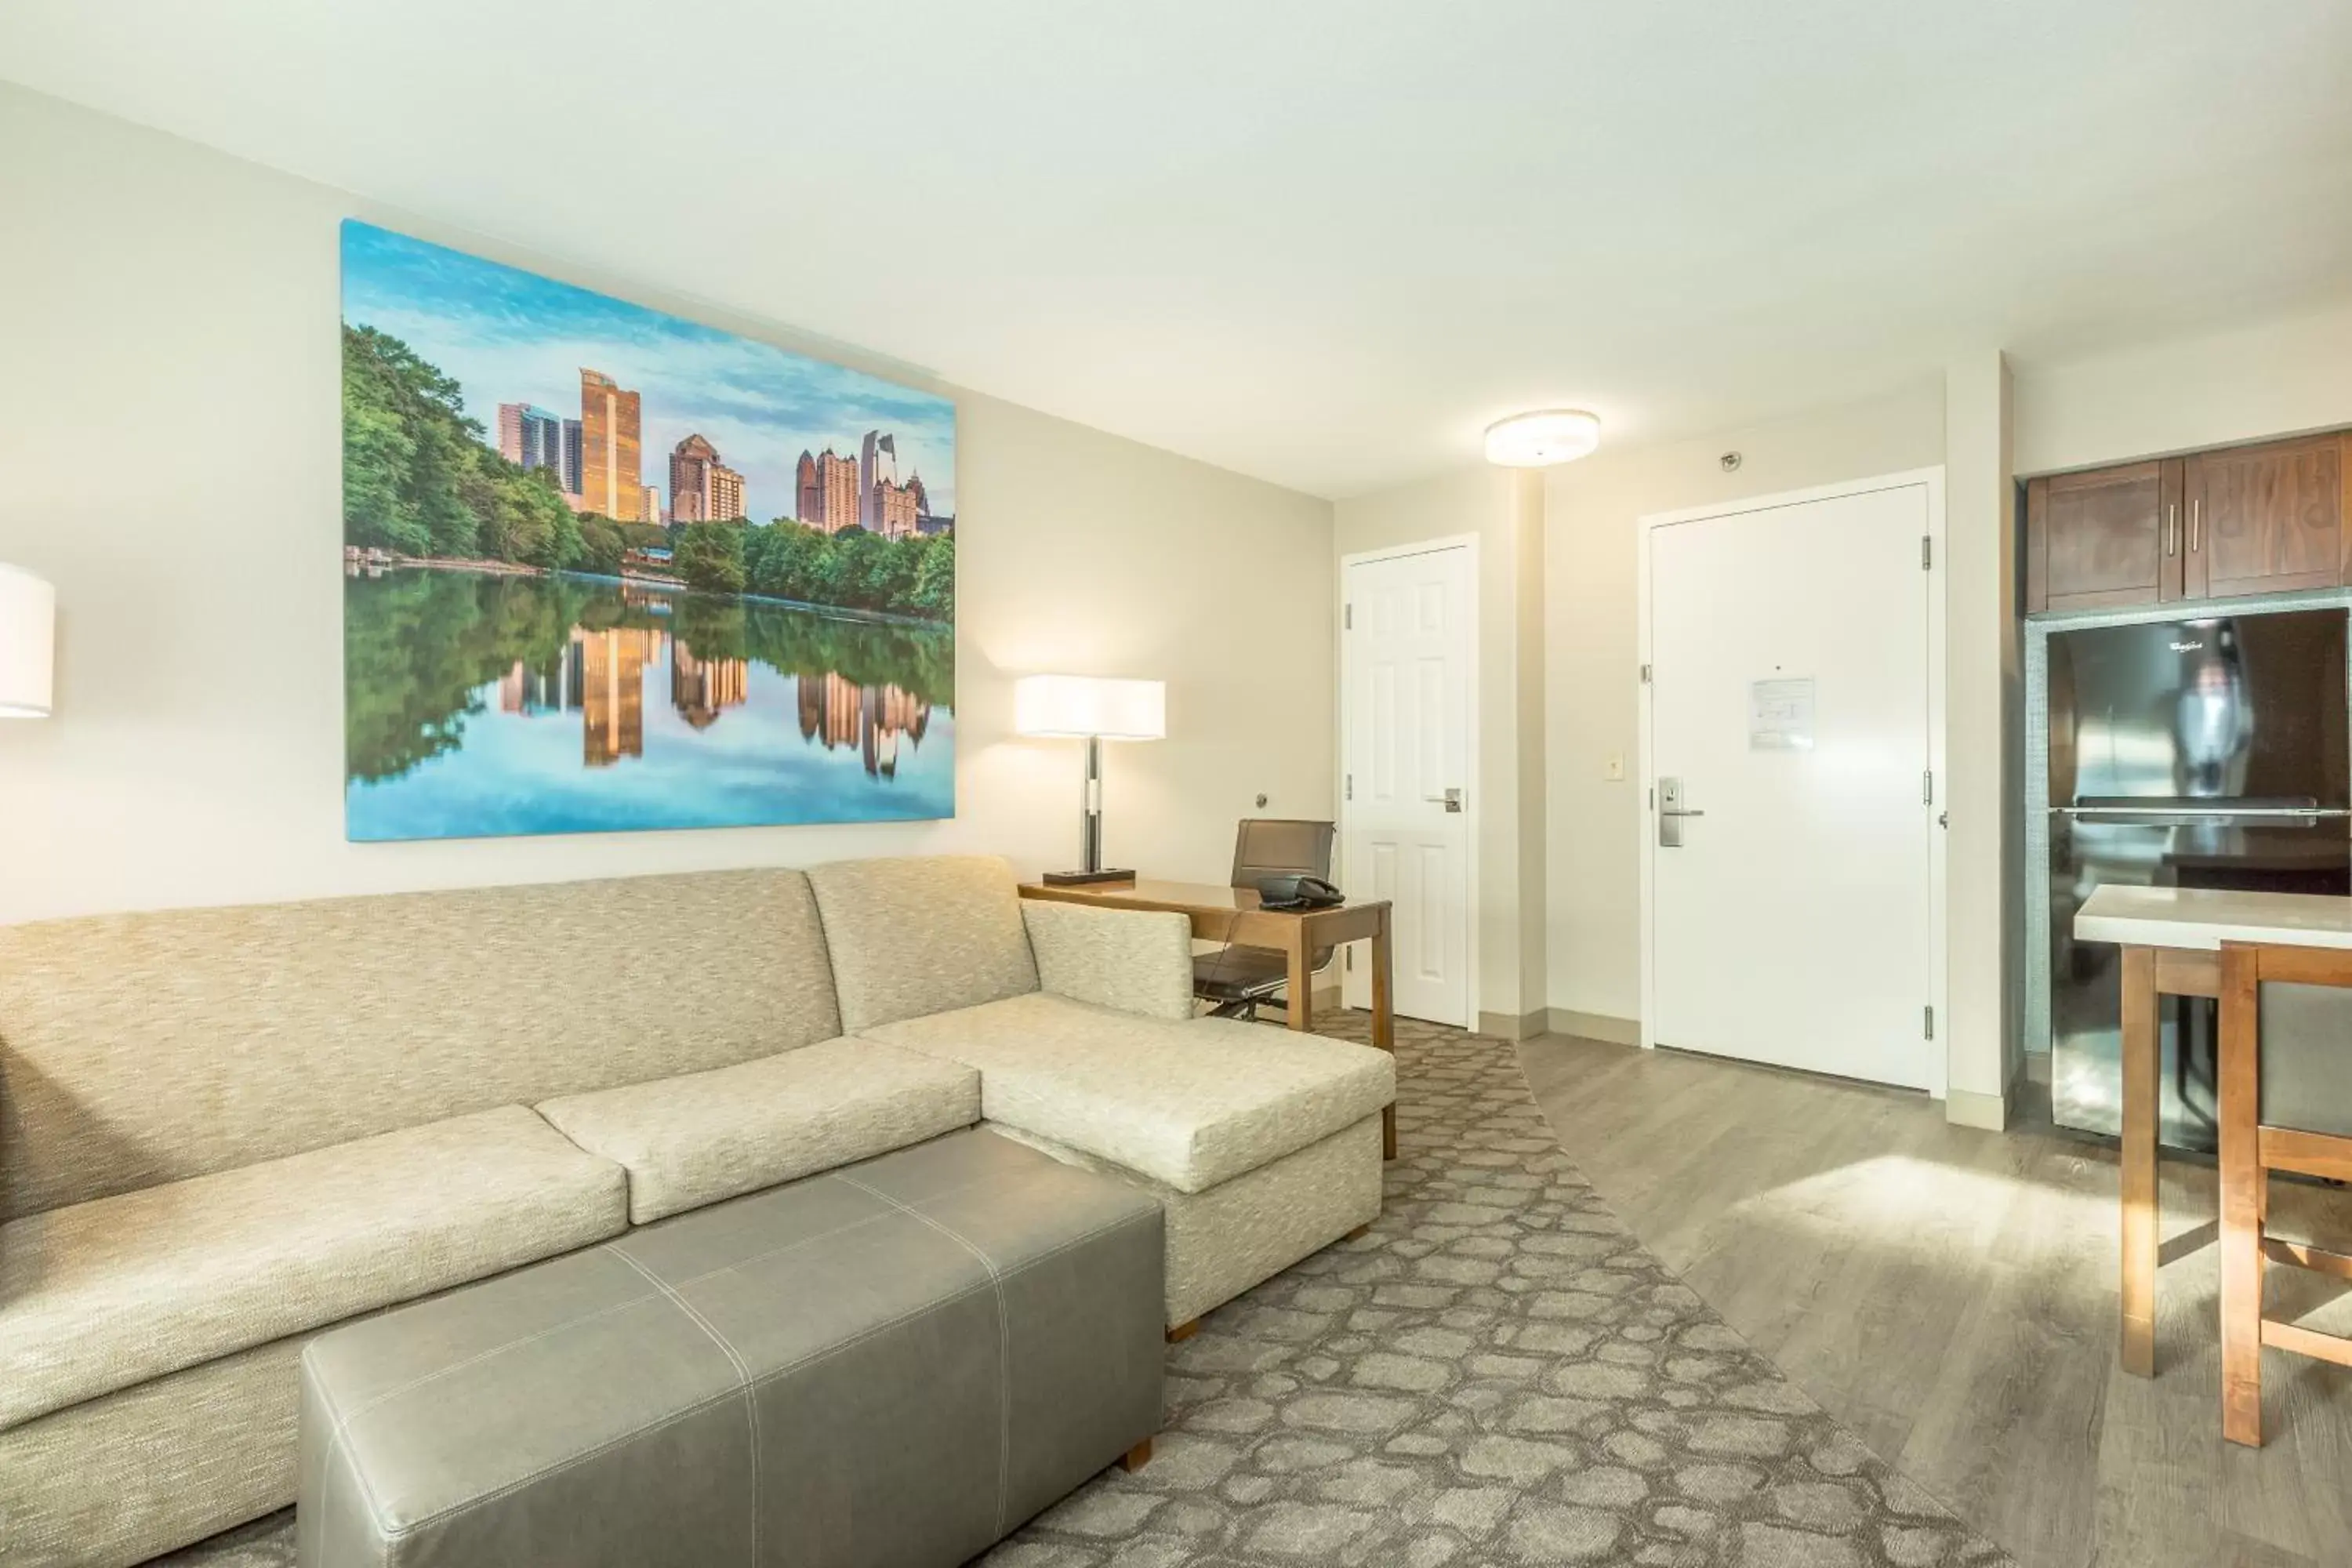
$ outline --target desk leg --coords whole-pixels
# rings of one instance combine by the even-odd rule
[[[2159,1114],[2160,1042],[2154,949],[2126,945],[2122,952],[2121,1047],[2123,1074],[2120,1138],[2121,1252],[2120,1257],[2120,1361],[2125,1371],[2146,1377],[2154,1374],[2155,1296],[2158,1247],[2158,1140]]]
[[[1306,921],[1293,921],[1291,944],[1286,953],[1287,970],[1287,992],[1286,1001],[1286,1016],[1288,1027],[1299,1031],[1311,1031],[1313,1026],[1312,1010],[1312,953],[1306,938]]]
[[[1371,941],[1372,1044],[1394,1055],[1392,977],[1391,916],[1384,910],[1376,933]],[[1394,1103],[1382,1109],[1384,1159],[1392,1160],[1398,1155]]]

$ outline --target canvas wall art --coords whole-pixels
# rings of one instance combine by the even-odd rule
[[[954,814],[955,418],[951,402],[920,391],[352,220],[342,226],[342,385],[347,837],[362,841],[945,817]]]

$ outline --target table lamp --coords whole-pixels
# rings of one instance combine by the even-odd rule
[[[53,695],[55,592],[50,583],[19,568],[0,563],[0,718],[46,718],[51,714]]]
[[[1065,886],[1134,880],[1132,870],[1102,868],[1102,799],[1100,743],[1104,740],[1153,740],[1165,738],[1165,690],[1163,681],[1062,675],[1034,675],[1017,679],[1014,690],[1014,728],[1024,736],[1083,738],[1086,743],[1081,822],[1082,867],[1078,870],[1046,873],[1043,879],[1048,885]]]

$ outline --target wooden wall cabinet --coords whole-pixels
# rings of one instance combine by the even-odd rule
[[[2187,512],[2184,597],[2210,599],[2340,584],[2344,582],[2343,437],[2332,435],[2195,455],[2186,459],[2184,497]]]
[[[2027,489],[2027,609],[2068,610],[2156,603],[2180,596],[2182,572],[2179,460],[2137,462],[2110,468],[2031,479]]]
[[[2027,484],[2025,608],[2029,613],[2202,600],[2352,583],[2352,532],[2345,524],[2352,505],[2352,432],[2275,442],[2032,479]]]

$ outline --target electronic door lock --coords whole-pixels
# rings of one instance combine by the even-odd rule
[[[1685,819],[1705,816],[1705,810],[1684,808],[1682,780],[1672,777],[1661,777],[1658,782],[1658,845],[1663,847],[1679,847],[1683,845],[1682,824]]]

